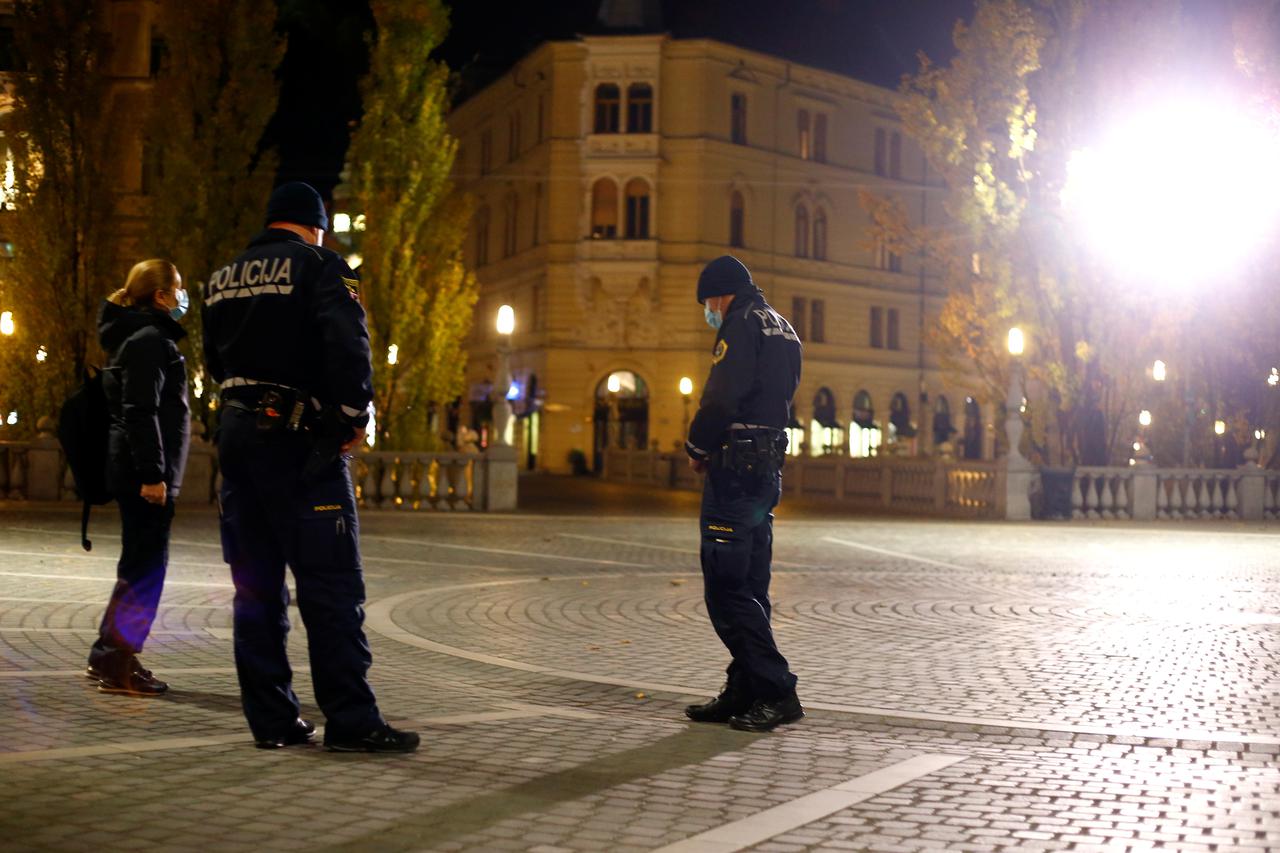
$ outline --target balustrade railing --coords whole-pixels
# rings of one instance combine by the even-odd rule
[[[483,456],[475,454],[449,453],[367,452],[352,458],[353,480],[357,487],[357,498],[362,506],[422,510],[485,510],[484,492],[486,481]]]

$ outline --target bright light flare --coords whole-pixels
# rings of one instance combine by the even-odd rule
[[[35,358],[38,363],[42,363],[46,361],[48,357],[47,349],[43,346],[40,346],[36,353]]]
[[[1280,369],[1273,367],[1267,378],[1267,384],[1272,387],[1275,387],[1280,384]]]
[[[1280,136],[1253,116],[1250,108],[1226,98],[1186,97],[1137,111],[1094,146],[1073,153],[1061,200],[1102,260],[1119,273],[1181,287],[1207,280],[1220,280],[1228,271],[1246,261],[1280,222]]]
[[[1152,422],[1152,416],[1150,410],[1142,410],[1139,414],[1138,420],[1140,425],[1144,427],[1149,427]]]
[[[0,334],[7,336],[12,336],[15,332],[15,322],[11,311],[0,312]]]
[[[609,375],[606,386],[609,393],[615,394],[620,392],[621,388],[621,377],[616,373]]]
[[[515,313],[513,307],[505,304],[499,307],[496,320],[496,326],[497,332],[501,335],[510,335],[514,332],[515,324]]]
[[[1152,370],[1152,377],[1154,381],[1161,382],[1165,381],[1167,376],[1167,367],[1165,362],[1161,360],[1156,360],[1153,365]]]
[[[345,213],[336,213],[333,217],[332,225],[334,233],[348,233],[351,228],[351,218],[349,214]]]
[[[681,395],[687,397],[691,395],[693,391],[693,383],[692,379],[686,376],[681,378],[679,381],[679,391]]]
[[[387,358],[387,365],[396,365],[398,362],[398,352],[399,348],[398,345],[392,344],[388,347]]]
[[[1225,434],[1226,430],[1226,422],[1220,419],[1214,421],[1214,431],[1216,435],[1221,436]]]

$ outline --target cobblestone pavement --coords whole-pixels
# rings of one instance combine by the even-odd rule
[[[808,718],[771,734],[754,735],[684,722],[681,706],[718,688],[725,657],[705,618],[689,497],[595,488],[587,501],[574,481],[535,481],[548,497],[518,515],[482,516],[368,512],[363,518],[373,682],[387,717],[422,730],[424,749],[411,756],[335,756],[315,747],[255,751],[241,717],[231,652],[230,585],[211,512],[180,509],[160,617],[143,659],[173,690],[155,701],[97,694],[81,673],[114,574],[115,522],[110,511],[95,512],[93,553],[78,548],[78,516],[69,508],[0,504],[0,775],[0,850],[191,850],[647,851],[958,850],[1280,849],[1280,528],[1009,525],[835,517],[784,507],[776,530],[776,635],[798,674]],[[299,696],[319,724],[305,666],[305,632],[297,618],[292,644]]]

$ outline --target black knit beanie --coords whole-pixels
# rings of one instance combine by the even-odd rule
[[[709,298],[723,295],[732,294],[751,289],[755,286],[748,269],[735,256],[723,255],[708,263],[699,276],[697,287],[697,301],[702,304]]]

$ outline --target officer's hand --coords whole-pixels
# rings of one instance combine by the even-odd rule
[[[145,484],[140,487],[140,495],[143,499],[152,504],[161,505],[165,503],[167,498],[167,487],[165,482],[162,481],[154,484]]]
[[[341,446],[341,454],[348,454],[352,449],[359,446],[366,438],[366,428],[358,428],[352,438]]]
[[[698,474],[704,474],[708,468],[708,462],[705,460],[699,460],[692,457],[688,457],[688,463],[691,470]]]

